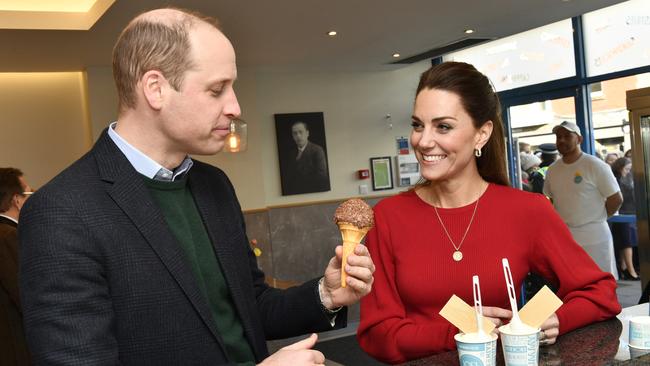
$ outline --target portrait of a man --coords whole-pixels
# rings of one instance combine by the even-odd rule
[[[324,117],[322,112],[310,113],[276,114],[275,117],[281,177],[282,194],[286,195],[330,191],[330,186],[324,128]]]

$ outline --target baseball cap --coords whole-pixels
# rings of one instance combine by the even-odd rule
[[[567,121],[563,121],[562,123],[556,126],[551,130],[554,134],[559,128],[563,128],[578,135],[578,136],[582,136],[580,130],[576,124],[572,122]]]

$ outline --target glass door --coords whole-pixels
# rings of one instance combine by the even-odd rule
[[[648,219],[650,208],[650,87],[627,91],[626,101],[629,114],[632,138],[632,166],[634,178],[638,245],[639,262],[641,269],[642,288],[648,290],[647,286],[650,279],[650,237],[650,231]]]
[[[511,173],[512,185],[518,188],[529,190],[533,189],[530,175],[536,167],[543,168],[551,164],[558,156],[556,149],[552,148],[555,143],[555,136],[552,132],[552,128],[564,121],[576,122],[575,96],[565,96],[507,106],[506,110],[509,129],[511,156],[509,169]],[[519,155],[523,153],[528,155]]]

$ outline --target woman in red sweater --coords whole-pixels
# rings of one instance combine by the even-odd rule
[[[554,343],[557,336],[579,327],[615,316],[621,309],[615,294],[616,282],[611,275],[602,271],[573,239],[564,223],[544,196],[509,188],[506,170],[504,136],[499,100],[488,79],[469,64],[449,62],[432,67],[422,75],[417,91],[412,120],[411,142],[420,165],[422,176],[426,182],[409,191],[384,200],[374,206],[376,227],[369,232],[366,243],[377,267],[373,291],[361,301],[361,321],[358,331],[358,342],[366,352],[384,362],[397,363],[455,349],[454,335],[459,331],[437,313],[454,293],[472,304],[472,275],[480,275],[484,313],[498,326],[508,321],[511,315],[500,258],[508,258],[515,283],[521,284],[528,272],[538,273],[556,285],[564,305],[542,325],[544,344]]]

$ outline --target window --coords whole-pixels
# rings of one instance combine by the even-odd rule
[[[516,105],[509,108],[512,133],[513,138],[531,145],[531,150],[536,151],[539,145],[545,143],[555,143],[555,136],[552,132],[552,128],[564,121],[576,122],[576,118],[574,97],[567,97],[526,104]]]
[[[650,0],[631,0],[583,15],[583,22],[587,71],[587,76],[594,76],[649,65],[650,61]]]
[[[445,61],[460,61],[472,64],[480,71],[487,75],[494,85],[497,91],[501,91],[568,77],[575,76],[575,64],[573,34],[571,19],[562,21],[460,51],[451,53],[443,57]]]
[[[594,84],[590,84],[592,109],[592,118],[594,130],[594,138],[596,142],[595,150],[604,158],[609,153],[615,153],[622,157],[624,152],[631,148],[631,144],[629,124],[629,116],[626,105],[626,91],[650,86],[650,73],[645,73],[616,79],[608,80]],[[600,83],[601,93],[600,97],[595,97],[592,86]]]

